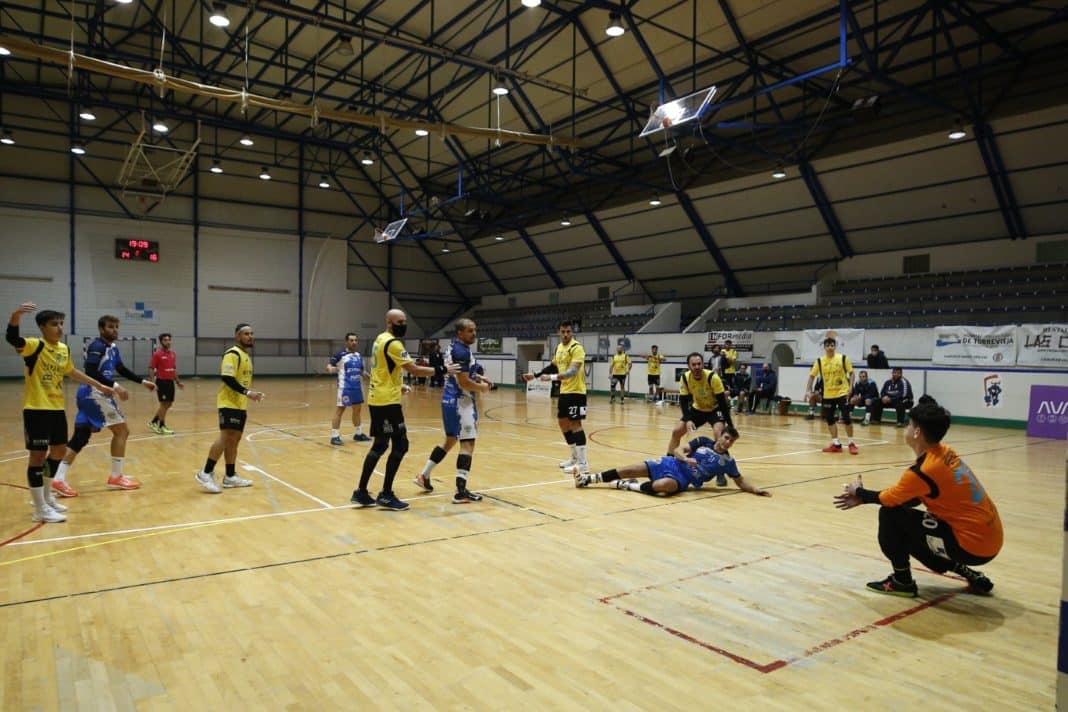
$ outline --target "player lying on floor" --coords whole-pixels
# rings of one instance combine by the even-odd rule
[[[673,495],[692,487],[697,490],[715,477],[717,486],[726,486],[729,476],[741,490],[760,496],[771,496],[770,492],[752,485],[743,478],[734,459],[729,453],[730,448],[740,435],[733,426],[726,426],[716,441],[702,435],[676,448],[674,456],[667,456],[597,473],[582,474],[576,467],[568,468],[564,471],[573,475],[576,487],[583,488],[595,483],[611,483],[614,488],[634,491],[652,495]],[[648,481],[641,482],[635,478],[648,477]]]

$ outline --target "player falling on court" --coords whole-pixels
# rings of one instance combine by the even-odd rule
[[[454,328],[455,336],[445,356],[445,365],[457,364],[460,370],[446,377],[442,399],[442,417],[446,439],[442,446],[435,446],[422,472],[414,479],[415,483],[426,492],[432,492],[431,472],[445,457],[459,441],[461,451],[456,460],[456,492],[451,500],[457,504],[482,501],[482,495],[470,491],[467,486],[477,434],[478,417],[476,391],[489,392],[494,384],[482,374],[483,368],[475,361],[470,349],[476,340],[477,330],[475,322],[464,317],[456,322]]]
[[[616,489],[640,492],[645,494],[670,496],[684,491],[690,487],[698,489],[715,477],[719,486],[725,486],[725,477],[730,477],[741,490],[759,496],[771,496],[770,492],[752,485],[743,478],[729,450],[739,437],[738,431],[732,426],[726,426],[716,440],[702,436],[678,447],[673,455],[667,456],[597,473],[583,474],[573,467],[565,470],[568,474],[573,474],[576,488],[584,488],[594,483],[609,483]],[[641,482],[637,479],[646,477],[647,481]]]
[[[667,450],[669,456],[674,454],[684,434],[695,432],[702,424],[710,424],[713,429],[713,439],[718,439],[725,425],[733,426],[725,388],[717,373],[705,367],[702,355],[697,352],[691,352],[687,358],[688,370],[682,374],[679,383],[679,392],[680,420],[673,430]],[[726,484],[725,477],[720,479],[720,487]]]
[[[159,337],[160,348],[153,353],[149,366],[149,374],[156,386],[156,393],[159,405],[153,419],[148,425],[149,429],[164,435],[173,435],[174,431],[166,425],[166,415],[173,404],[175,397],[175,387],[185,390],[184,385],[178,377],[175,352],[171,349],[172,337],[170,333],[161,333]]]
[[[114,397],[109,397],[87,384],[81,384],[76,393],[78,410],[74,423],[74,433],[52,483],[53,490],[64,497],[75,497],[79,493],[66,482],[71,465],[93,435],[106,427],[112,432],[110,448],[111,460],[111,471],[106,484],[108,489],[121,490],[134,490],[140,488],[141,482],[125,476],[123,469],[129,430],[126,420]],[[120,400],[126,400],[126,390],[114,380],[120,375],[153,391],[156,387],[154,383],[135,374],[123,364],[118,346],[119,318],[105,314],[98,319],[99,336],[87,346],[84,366],[86,374],[104,384],[112,387]]]
[[[362,380],[364,373],[364,360],[357,350],[358,344],[358,335],[349,331],[345,337],[346,348],[338,352],[330,359],[326,367],[328,372],[337,375],[337,393],[336,408],[332,422],[331,445],[339,446],[343,445],[340,433],[341,420],[345,409],[351,407],[352,411],[352,422],[355,428],[353,440],[359,442],[368,442],[372,439],[363,433],[361,425],[361,409],[364,402]]]
[[[18,333],[22,315],[38,311],[33,302],[24,302],[12,313],[6,331],[6,339],[24,359],[23,419],[26,448],[29,453],[27,480],[33,505],[33,521],[49,523],[65,522],[67,508],[55,499],[51,485],[52,477],[65,453],[68,432],[64,406],[63,380],[65,376],[96,389],[106,396],[114,396],[114,390],[74,368],[67,344],[61,343],[65,314],[54,310],[41,310],[35,318],[42,337],[23,337]]]
[[[589,472],[586,439],[582,424],[587,414],[587,395],[584,369],[585,353],[581,344],[573,338],[573,326],[571,321],[562,321],[559,325],[560,340],[551,363],[536,374],[528,372],[523,375],[525,382],[538,378],[544,381],[560,381],[561,385],[557,414],[558,424],[571,451],[571,458],[560,463],[561,469],[578,465],[581,472]]]

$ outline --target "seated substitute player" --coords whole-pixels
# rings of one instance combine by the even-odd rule
[[[771,496],[771,493],[747,482],[739,472],[736,461],[729,453],[729,449],[740,435],[733,426],[727,426],[716,440],[701,436],[677,448],[675,454],[597,473],[583,474],[576,467],[569,468],[565,471],[573,475],[576,488],[584,488],[593,483],[611,483],[615,489],[629,490],[652,495],[662,494],[668,496],[683,492],[691,486],[696,490],[716,477],[717,486],[726,486],[726,477],[731,477],[737,486],[744,491],[761,496]],[[640,482],[632,478],[648,476],[649,482]]]
[[[14,347],[24,361],[23,419],[26,448],[29,452],[27,480],[33,507],[33,521],[55,523],[66,521],[66,508],[55,499],[51,485],[51,478],[65,452],[68,431],[64,408],[63,380],[65,376],[99,390],[107,396],[115,395],[113,390],[74,368],[67,345],[61,341],[65,316],[62,312],[47,310],[39,311],[35,318],[42,337],[23,337],[18,333],[22,315],[38,311],[33,302],[24,302],[11,314],[6,331],[6,341]]]
[[[894,486],[880,491],[865,489],[860,478],[843,486],[844,492],[834,497],[835,507],[844,510],[864,504],[880,504],[878,538],[881,550],[891,563],[893,571],[885,580],[866,583],[870,591],[913,598],[919,592],[910,568],[910,555],[936,573],[953,572],[965,578],[971,591],[985,594],[992,590],[993,584],[985,575],[970,568],[988,563],[999,553],[1003,543],[1003,529],[997,508],[976,476],[954,450],[941,442],[951,423],[950,413],[929,396],[922,396],[919,404],[910,411],[905,440],[918,458]],[[914,507],[923,503],[926,511]]]
[[[861,407],[865,408],[865,415],[861,425],[868,426],[871,422],[873,410],[879,399],[878,389],[873,381],[869,380],[867,371],[861,370],[859,373],[859,379],[854,385],[849,401],[850,408]]]
[[[132,490],[140,488],[141,482],[123,475],[123,467],[129,430],[126,420],[114,397],[110,397],[86,384],[81,384],[76,393],[78,410],[74,423],[74,433],[70,440],[66,454],[59,466],[52,484],[53,491],[65,497],[75,497],[78,493],[66,481],[71,465],[93,434],[106,427],[112,432],[111,449],[111,473],[107,480],[107,489]],[[156,384],[138,376],[123,364],[117,343],[119,328],[119,318],[106,314],[98,319],[99,336],[86,349],[84,373],[103,384],[114,388],[115,395],[124,400],[125,389],[115,382],[118,375],[141,384],[150,391],[155,390]]]
[[[442,400],[442,417],[446,437],[443,445],[434,448],[422,472],[414,479],[415,483],[426,492],[434,491],[430,475],[435,466],[441,462],[449,451],[459,442],[461,451],[456,460],[456,490],[452,502],[458,504],[481,501],[483,497],[467,488],[477,433],[478,412],[475,391],[489,392],[494,384],[483,375],[483,367],[475,361],[470,349],[476,340],[477,328],[473,319],[461,318],[454,325],[455,337],[444,357],[443,366],[445,370],[452,364],[457,364],[460,370],[455,373],[449,373],[445,379]]]
[[[743,362],[738,364],[730,387],[732,399],[732,406],[737,402],[737,412],[741,413],[745,412],[749,398],[749,394],[752,389],[752,377],[748,369],[748,364]]]
[[[326,368],[329,373],[337,375],[337,395],[336,408],[332,421],[331,445],[339,446],[343,444],[340,434],[340,425],[345,408],[352,407],[352,422],[355,428],[354,441],[368,442],[372,439],[362,432],[361,421],[361,411],[364,400],[362,385],[362,379],[364,372],[364,363],[362,357],[357,350],[358,344],[358,335],[349,331],[345,337],[346,348],[337,352],[329,361]]]
[[[703,424],[712,425],[714,438],[718,438],[723,431],[724,424],[733,426],[725,389],[718,375],[710,370],[706,370],[700,352],[691,352],[687,358],[688,371],[683,374],[679,382],[679,404],[681,412],[680,421],[673,430],[667,450],[669,456],[674,454],[686,432],[694,432]]]

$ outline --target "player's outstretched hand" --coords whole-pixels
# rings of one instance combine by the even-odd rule
[[[246,394],[247,398],[255,402],[259,402],[263,400],[265,394],[262,392],[252,390],[248,390]]]
[[[766,497],[770,497],[773,495],[770,491],[760,488],[753,488],[752,494],[759,496]]]
[[[116,383],[112,388],[114,396],[118,398],[120,401],[124,401],[128,400],[129,396],[129,392],[122,386]]]
[[[151,392],[156,390],[156,385],[154,382],[147,380],[142,380],[142,384],[147,390]]]
[[[533,373],[527,372],[529,373],[524,373],[522,376],[523,381],[528,382],[534,380],[535,376]]]
[[[845,510],[853,508],[863,503],[856,491],[863,486],[862,480],[859,475],[854,482],[844,484],[842,494],[834,496],[834,506],[841,510]]]

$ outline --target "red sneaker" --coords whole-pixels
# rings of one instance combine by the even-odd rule
[[[74,489],[65,481],[53,480],[51,486],[53,492],[63,497],[73,498],[78,496],[78,492]]]
[[[822,452],[829,453],[841,453],[843,449],[841,444],[837,444],[831,443],[826,447],[822,449]]]
[[[850,443],[848,446],[848,450],[851,455],[859,455],[859,450],[855,443]]]
[[[134,490],[140,488],[141,484],[140,482],[126,477],[125,475],[120,475],[116,476],[110,476],[107,481],[107,485],[108,489]]]

